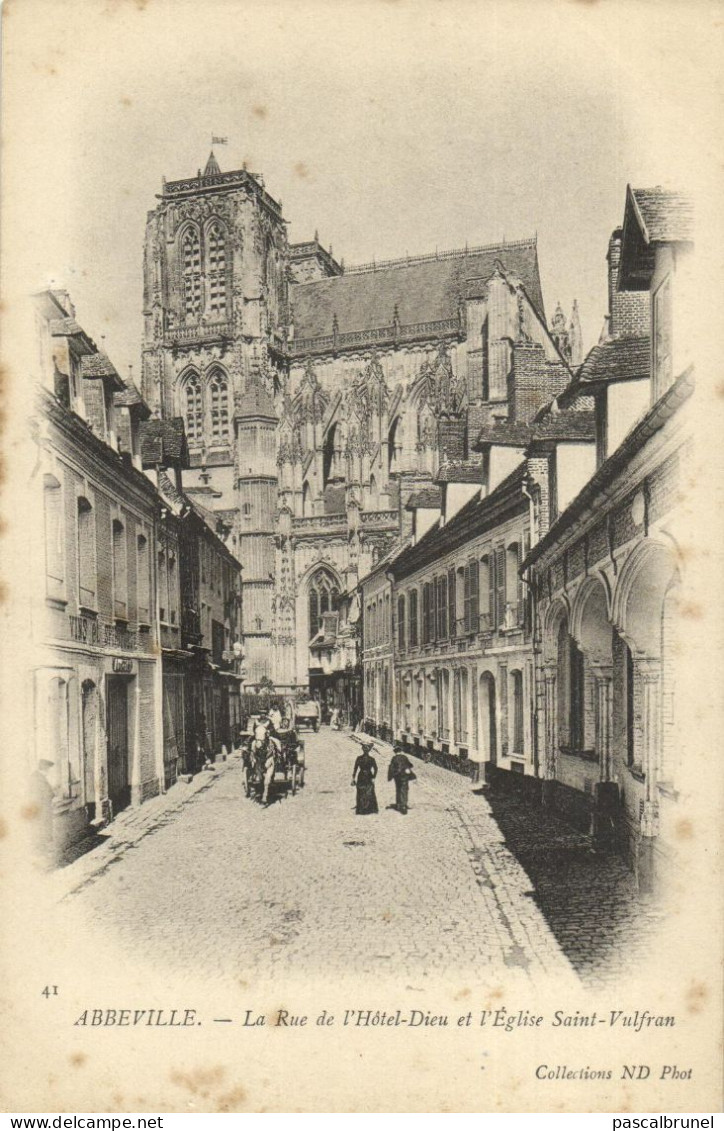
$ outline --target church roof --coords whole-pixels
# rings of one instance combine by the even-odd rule
[[[367,269],[350,269],[341,276],[294,285],[290,290],[293,313],[295,340],[329,336],[332,332],[335,317],[339,333],[356,332],[388,327],[393,323],[395,310],[402,327],[457,318],[460,303],[467,295],[469,280],[487,280],[494,272],[496,260],[500,260],[506,273],[519,278],[536,309],[544,318],[544,310],[535,238],[526,241],[397,261]]]

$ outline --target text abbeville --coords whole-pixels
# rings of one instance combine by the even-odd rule
[[[158,1027],[183,1027],[196,1025],[196,1009],[140,1009],[118,1008],[116,1009],[86,1009],[73,1024],[77,1026],[118,1026],[122,1027],[143,1025]]]

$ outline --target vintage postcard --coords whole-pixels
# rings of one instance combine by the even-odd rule
[[[3,7],[2,297],[3,301],[3,1110],[45,1113],[341,1112],[591,1112],[710,1113],[721,1109],[722,377],[714,346],[721,324],[721,3],[626,0],[297,0],[10,0]]]

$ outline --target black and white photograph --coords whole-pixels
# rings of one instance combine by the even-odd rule
[[[75,1113],[446,1112],[710,1112],[721,1106],[722,376],[714,346],[721,324],[721,3],[632,0],[349,0],[65,0],[11,0],[3,6],[3,709],[4,1111]]]

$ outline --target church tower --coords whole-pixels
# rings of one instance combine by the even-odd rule
[[[142,378],[144,396],[159,416],[184,418],[192,469],[184,474],[184,488],[193,496],[195,489],[213,493],[215,510],[223,515],[233,531],[229,548],[242,560],[248,682],[256,682],[270,671],[274,570],[274,526],[277,514],[275,432],[277,417],[273,402],[286,389],[289,252],[281,205],[267,193],[260,178],[245,169],[222,173],[212,151],[204,171],[188,179],[163,183],[157,205],[147,216],[144,263],[144,332]]]

